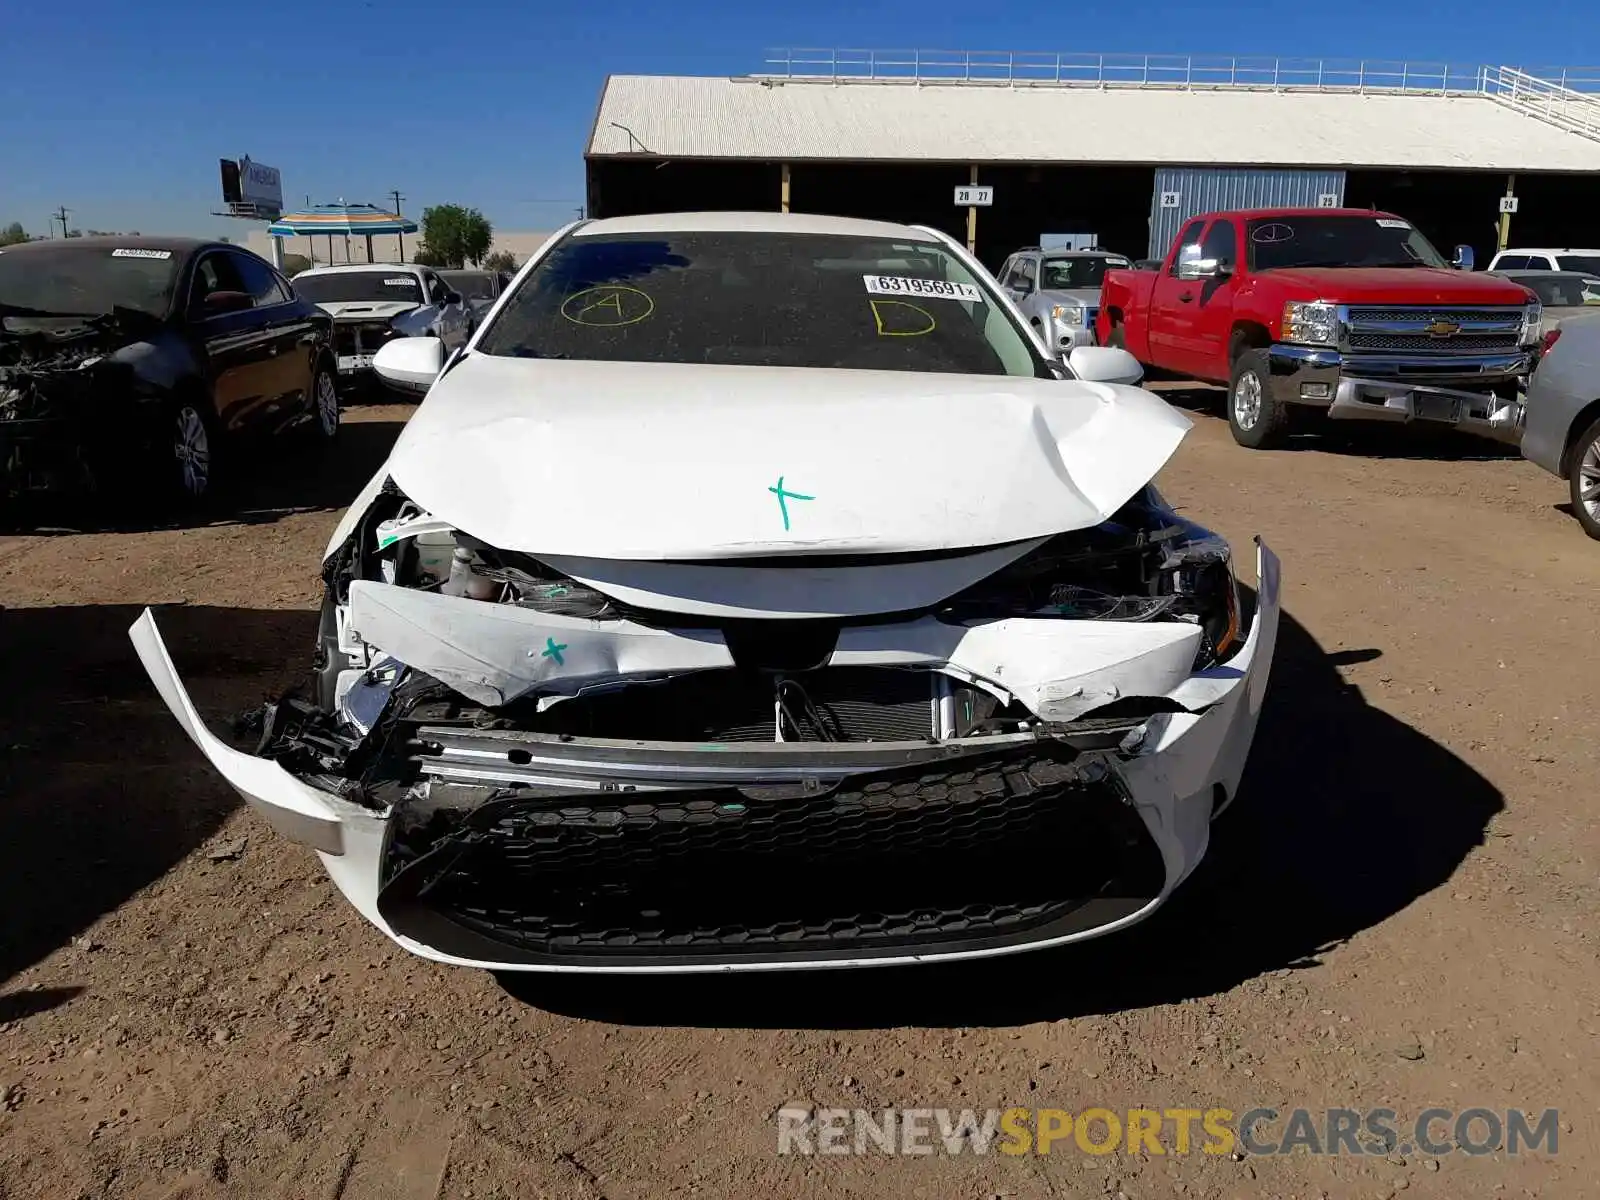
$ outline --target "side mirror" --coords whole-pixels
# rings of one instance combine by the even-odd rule
[[[1467,271],[1473,271],[1475,262],[1475,256],[1473,248],[1468,245],[1456,245],[1451,265],[1456,269]]]
[[[1139,383],[1143,377],[1143,369],[1140,362],[1124,349],[1112,347],[1079,346],[1066,355],[1066,364],[1074,376],[1081,381],[1133,385]]]
[[[1232,271],[1217,259],[1196,258],[1179,262],[1178,277],[1183,280],[1193,280],[1221,278]]]
[[[214,291],[203,297],[199,307],[203,317],[212,317],[244,311],[253,307],[253,298],[247,293],[235,291]]]
[[[445,305],[459,305],[463,303],[462,295],[458,292],[452,290],[445,293]]]
[[[445,349],[442,340],[434,337],[402,337],[392,339],[379,349],[373,359],[373,368],[376,374],[387,383],[406,391],[424,393],[430,388],[442,370],[445,359]]]

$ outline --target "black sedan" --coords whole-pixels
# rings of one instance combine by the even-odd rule
[[[86,489],[199,503],[220,489],[230,442],[252,435],[298,432],[309,442],[332,443],[340,427],[331,318],[297,293],[266,261],[236,246],[199,240],[138,237],[85,237],[34,242],[0,249],[0,503],[24,493]]]

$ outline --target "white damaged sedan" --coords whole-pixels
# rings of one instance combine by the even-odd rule
[[[1069,942],[1121,929],[1151,914],[1194,869],[1241,778],[1265,690],[1279,618],[1278,560],[1257,544],[1258,602],[1244,614],[1227,543],[1172,511],[1150,483],[1190,428],[1187,419],[1136,384],[1139,368],[1120,350],[1085,348],[1057,361],[965,249],[933,229],[829,218],[724,212],[585,221],[559,232],[522,271],[466,348],[449,356],[434,338],[391,342],[374,364],[389,382],[430,390],[384,464],[336,529],[322,567],[326,596],[310,694],[268,705],[256,753],[241,753],[210,733],[187,696],[148,611],[131,630],[140,658],[179,722],[216,769],[281,835],[316,849],[336,884],[367,919],[408,950],[439,961],[503,970],[655,972],[852,966],[979,957]]]

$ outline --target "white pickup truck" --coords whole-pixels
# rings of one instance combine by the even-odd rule
[[[1581,272],[1590,275],[1600,275],[1600,249],[1517,248],[1498,251],[1487,268],[1491,272],[1532,271]]]

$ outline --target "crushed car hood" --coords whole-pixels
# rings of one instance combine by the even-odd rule
[[[1159,472],[1191,425],[1187,418],[1140,388],[1042,379],[877,371],[518,359],[469,354],[439,379],[396,443],[387,471],[414,502],[471,535],[507,551],[637,560],[703,560],[798,554],[901,554],[995,545],[1099,524]]]
[[[399,301],[347,301],[318,303],[318,307],[336,319],[385,319],[394,317],[421,307],[417,302]]]

